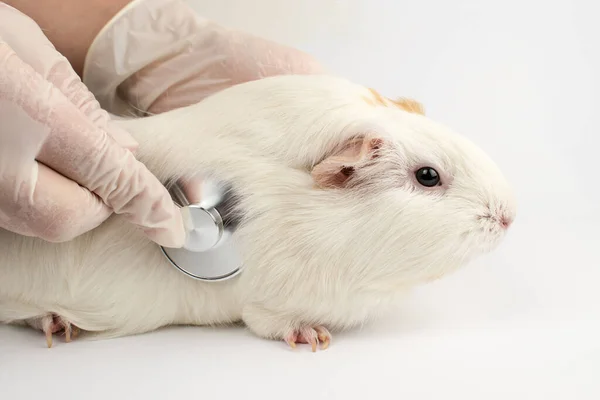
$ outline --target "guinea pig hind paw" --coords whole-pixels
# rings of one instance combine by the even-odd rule
[[[73,325],[65,319],[55,314],[48,314],[41,317],[27,321],[29,325],[37,329],[40,329],[45,335],[47,347],[51,348],[53,344],[53,334],[63,332],[65,336],[65,342],[70,342],[77,337],[80,331],[79,328]]]
[[[321,349],[324,350],[328,348],[332,338],[330,332],[325,328],[321,326],[315,327],[304,327],[290,332],[284,339],[284,340],[290,347],[295,348],[297,343],[303,343],[310,344],[313,352],[316,352],[318,343],[321,343]]]

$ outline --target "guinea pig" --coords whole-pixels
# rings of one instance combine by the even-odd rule
[[[234,237],[245,265],[242,273],[230,280],[208,283],[188,278],[169,264],[158,246],[117,215],[95,229],[68,242],[55,244],[0,230],[0,323],[28,325],[44,332],[51,347],[53,333],[62,332],[68,342],[79,332],[93,339],[139,334],[169,325],[215,325],[242,322],[258,337],[285,341],[294,348],[298,342],[328,347],[333,332],[365,323],[413,287],[441,277],[467,264],[475,257],[497,248],[515,217],[516,208],[513,190],[495,163],[471,141],[425,116],[418,102],[407,100],[393,101],[368,88],[337,76],[289,76],[272,77],[237,85],[190,106],[149,117],[119,121],[140,143],[136,156],[166,185],[174,180],[201,175],[227,182],[236,193],[235,208],[241,219]]]

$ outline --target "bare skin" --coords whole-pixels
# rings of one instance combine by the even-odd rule
[[[87,52],[92,42],[103,26],[127,4],[132,0],[46,0],[42,1],[36,0],[4,0],[4,2],[32,18],[40,27],[59,52],[67,58],[78,75],[82,76],[84,63]]]

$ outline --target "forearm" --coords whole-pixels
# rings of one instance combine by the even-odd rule
[[[63,54],[70,62],[77,73],[81,76],[87,51],[95,37],[105,24],[131,0],[11,0],[3,0],[3,2],[17,9],[32,18],[40,27],[59,52]]]

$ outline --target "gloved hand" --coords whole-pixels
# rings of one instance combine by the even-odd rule
[[[129,134],[111,125],[108,114],[103,110],[72,69],[66,59],[57,52],[33,20],[6,4],[0,3],[0,227],[28,236],[34,236],[55,242],[68,240],[97,226],[113,212],[121,214],[129,221],[140,226],[149,238],[164,246],[179,247],[184,243],[184,231],[181,216],[165,188],[133,155],[137,144]]]
[[[275,75],[325,73],[324,68],[314,59],[301,51],[247,34],[226,28],[200,17],[181,0],[134,0],[107,23],[94,40],[87,54],[83,72],[83,80],[104,108],[113,114],[130,116],[137,115],[155,114],[199,102],[207,96],[236,84]],[[195,202],[199,197],[199,178],[182,184],[191,202]]]

